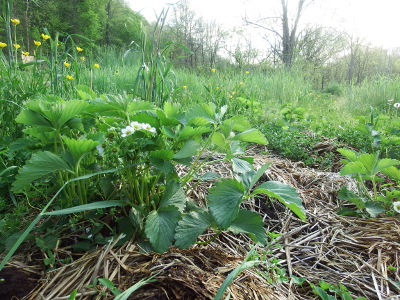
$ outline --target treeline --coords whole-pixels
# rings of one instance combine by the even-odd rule
[[[73,34],[77,34],[85,37],[87,39],[82,39],[82,43],[90,43],[103,46],[108,45],[118,46],[127,45],[132,41],[140,39],[140,22],[148,23],[139,13],[133,11],[124,0],[22,0],[2,0],[6,4],[10,5],[11,14],[11,18],[20,20],[20,24],[14,28],[16,31],[16,43],[20,44],[27,51],[34,46],[33,41],[40,40],[45,27],[52,34],[59,32],[61,37]],[[0,32],[0,41],[6,41],[6,31],[3,27]],[[3,20],[5,11],[3,4]]]

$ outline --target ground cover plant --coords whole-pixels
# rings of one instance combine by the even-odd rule
[[[4,129],[0,136],[0,246],[1,256],[0,271],[18,250],[35,245],[44,255],[43,264],[48,273],[72,261],[73,256],[57,257],[55,249],[59,243],[70,246],[74,253],[90,252],[100,246],[121,246],[133,240],[143,251],[165,253],[173,246],[181,249],[210,244],[227,234],[247,236],[248,256],[225,280],[215,298],[220,299],[229,284],[247,267],[262,265],[266,269],[259,275],[270,284],[281,284],[294,280],[273,256],[272,248],[282,249],[278,242],[280,235],[266,229],[265,220],[248,206],[250,202],[263,198],[263,204],[278,202],[299,222],[307,222],[307,215],[301,195],[292,185],[275,180],[260,181],[268,170],[269,162],[255,168],[255,155],[249,155],[247,149],[255,145],[264,146],[261,154],[277,154],[321,171],[334,171],[355,180],[357,191],[344,187],[337,193],[338,215],[369,219],[390,217],[398,218],[400,212],[398,154],[400,142],[397,95],[398,81],[380,78],[366,81],[357,86],[335,83],[321,91],[313,85],[310,75],[305,75],[301,65],[266,70],[249,65],[247,69],[233,65],[223,69],[215,66],[208,69],[190,70],[175,67],[179,60],[171,57],[174,50],[184,51],[185,57],[193,54],[186,46],[163,40],[167,10],[163,11],[153,28],[141,28],[141,43],[133,43],[122,50],[111,47],[91,48],[88,38],[79,34],[63,35],[43,29],[38,40],[34,40],[33,56],[20,46],[17,31],[21,21],[10,17],[10,7],[2,5],[3,21],[7,23],[7,42],[1,42],[0,89],[0,124]],[[352,299],[346,287],[319,282],[319,288],[315,280],[309,284],[313,292],[324,299],[335,299],[325,291],[334,293],[345,299]],[[140,284],[121,292],[108,278],[101,278],[89,285],[100,295],[107,288],[119,299],[126,299]],[[229,164],[231,178],[224,178],[215,172],[200,173],[202,169],[219,162]],[[204,203],[197,202],[187,196],[201,183],[209,183]],[[391,282],[396,288],[400,281],[396,274],[398,266],[392,266],[395,270]],[[329,151],[322,151],[317,145],[329,144]],[[75,238],[65,237],[67,232],[74,232]],[[184,174],[177,171],[182,165],[186,168]],[[342,159],[339,170],[336,164],[340,155]],[[155,274],[143,281],[152,282]]]

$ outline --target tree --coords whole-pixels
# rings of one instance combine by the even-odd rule
[[[273,34],[274,38],[273,40],[266,34],[265,38],[269,43],[275,53],[281,60],[285,66],[290,67],[294,61],[296,55],[298,43],[298,34],[300,18],[305,10],[314,0],[296,0],[297,4],[296,8],[292,13],[289,9],[289,2],[293,3],[294,0],[280,0],[280,16],[266,17],[254,22],[249,20],[246,17],[245,22],[248,24],[259,28],[264,29]],[[278,30],[277,21],[281,22],[280,28]]]

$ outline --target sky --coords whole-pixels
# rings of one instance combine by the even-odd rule
[[[315,0],[313,6],[308,8],[301,21],[311,23],[316,22],[321,24],[339,29],[344,29],[350,34],[360,37],[364,37],[373,44],[380,47],[389,48],[400,47],[400,24],[399,20],[400,4],[400,0]],[[211,20],[215,19],[220,23],[224,24],[227,29],[241,25],[242,19],[245,14],[255,19],[272,13],[277,4],[279,5],[280,0],[190,0],[191,6],[197,15]],[[155,13],[159,13],[166,3],[176,3],[178,0],[126,0],[134,11],[139,11],[147,20],[151,21],[155,20]],[[289,0],[289,4],[296,2],[295,0]]]

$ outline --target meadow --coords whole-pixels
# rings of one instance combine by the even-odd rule
[[[0,233],[1,270],[16,251],[28,245],[37,247],[44,256],[43,264],[48,272],[70,262],[72,257],[55,258],[53,249],[61,241],[72,243],[65,232],[79,232],[71,251],[83,253],[115,241],[114,246],[121,246],[133,239],[144,250],[163,253],[173,245],[183,250],[193,245],[207,245],[227,232],[249,235],[249,256],[223,286],[248,267],[258,264],[251,242],[265,248],[279,237],[265,231],[262,217],[243,204],[262,195],[278,201],[297,218],[303,221],[307,218],[302,199],[294,187],[278,181],[259,182],[270,163],[254,169],[254,159],[245,149],[255,144],[265,147],[259,154],[280,156],[320,171],[335,172],[357,181],[357,192],[343,189],[340,198],[348,204],[338,208],[339,214],[356,218],[398,218],[400,211],[398,183],[400,179],[399,162],[400,138],[398,111],[400,82],[398,78],[373,77],[357,85],[331,83],[322,90],[318,89],[300,64],[289,69],[282,67],[263,69],[252,66],[242,70],[235,66],[202,70],[177,69],[168,58],[168,52],[154,39],[150,39],[138,48],[125,50],[109,47],[86,49],[74,41],[80,38],[72,35],[60,42],[59,36],[43,32],[32,53],[26,53],[18,46],[1,43],[0,83]],[[197,184],[204,181],[213,183],[208,192],[206,206],[186,197]],[[231,178],[222,178],[213,171],[202,174],[199,170],[217,161],[229,163],[235,176]],[[313,291],[323,299],[324,289],[350,299],[344,288],[313,286]],[[318,152],[314,146],[324,141],[334,145],[338,151]],[[100,282],[122,300],[112,282],[104,280]],[[34,60],[24,64],[20,56],[34,55]],[[187,167],[184,174],[177,172],[177,165]],[[206,231],[210,233],[206,239],[197,240]],[[214,298],[221,299],[222,291]],[[281,272],[277,266],[272,272]]]

